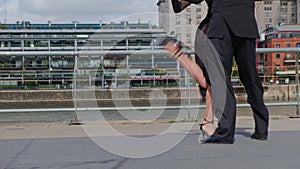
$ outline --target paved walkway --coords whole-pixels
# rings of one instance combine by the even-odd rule
[[[85,169],[89,168],[94,169],[181,169],[238,169],[236,168],[247,169],[261,168],[268,169],[281,169],[285,168],[294,169],[298,169],[300,165],[300,119],[290,119],[284,116],[271,117],[270,126],[270,134],[269,141],[264,142],[248,139],[253,128],[253,119],[248,117],[239,117],[237,121],[236,142],[232,145],[204,145],[198,143],[198,129],[196,124],[182,142],[168,152],[154,157],[141,159],[130,159],[114,155],[102,149],[93,142],[86,134],[80,126],[69,126],[64,122],[42,123],[0,123],[0,168],[7,169]],[[134,134],[143,137],[150,135],[159,128],[170,125],[170,123],[159,122],[150,124],[144,124],[136,125],[118,121],[111,124],[114,128],[119,129],[130,134]],[[136,132],[137,127],[141,127],[140,132]]]

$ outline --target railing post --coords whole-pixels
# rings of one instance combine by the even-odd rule
[[[300,118],[299,109],[299,104],[300,100],[299,95],[299,52],[300,51],[296,52],[295,57],[295,74],[296,90],[296,103],[297,101],[296,108],[296,113],[295,115],[290,117],[291,118]]]
[[[191,75],[187,74],[188,82],[188,115],[187,120],[190,120],[191,116],[190,118],[191,114],[190,116],[191,102],[191,89],[190,80],[190,76]]]
[[[71,120],[69,123],[69,125],[81,125],[82,123],[78,120],[77,116],[78,106],[78,98],[76,97],[78,97],[77,93],[78,95],[77,86],[77,82],[78,66],[78,56],[75,52],[74,59],[74,65],[73,82],[73,95],[75,102],[74,100],[75,104],[74,102],[74,108],[75,112],[73,112],[74,114],[74,120]]]
[[[191,109],[191,81],[190,83],[191,79],[189,73],[185,70],[187,76],[188,86],[188,115],[187,120],[191,120],[191,111],[190,113]],[[191,58],[191,55],[189,54],[188,53],[188,57]]]
[[[297,51],[296,56],[296,63],[295,61],[296,65],[295,67],[296,69],[296,78],[295,76],[296,80],[296,96],[297,100],[296,111],[296,115],[299,115],[299,56]]]

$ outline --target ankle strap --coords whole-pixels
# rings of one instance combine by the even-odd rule
[[[212,121],[208,121],[205,117],[204,120],[205,121],[208,123],[214,123],[213,119]]]

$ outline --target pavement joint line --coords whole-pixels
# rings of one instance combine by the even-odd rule
[[[41,135],[43,135],[46,131],[47,130],[42,130],[42,132],[41,132],[35,136],[36,137],[30,139],[30,140],[24,147],[24,148],[19,151],[14,158],[12,158],[9,162],[4,168],[5,169],[9,169],[10,166],[24,153],[30,146],[35,140],[39,139]]]

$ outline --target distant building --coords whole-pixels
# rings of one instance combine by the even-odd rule
[[[168,35],[179,38],[180,40],[188,46],[192,48],[193,48],[194,44],[195,35],[197,28],[201,21],[205,18],[207,11],[207,6],[205,2],[202,3],[198,5],[193,4],[180,13],[176,15],[173,11],[171,0],[158,0],[157,6],[158,4],[159,18],[159,26],[164,29],[167,33]]]
[[[104,87],[109,78],[114,74],[118,74],[122,71],[128,74],[135,74],[142,69],[149,69],[165,67],[172,68],[176,71],[178,70],[178,63],[167,56],[139,55],[138,51],[145,49],[150,50],[154,50],[162,47],[155,44],[155,39],[159,37],[165,36],[165,31],[147,23],[130,23],[126,21],[118,23],[105,23],[83,24],[76,21],[71,24],[57,24],[49,22],[45,24],[35,24],[24,22],[13,24],[0,24],[0,52],[24,51],[39,52],[44,52],[81,51],[85,50],[102,51],[119,51],[136,50],[137,52],[131,55],[100,55],[78,56],[78,68],[86,70],[89,69],[99,70],[99,75],[94,79],[88,79],[96,81],[97,85]],[[75,56],[43,55],[35,56],[0,56],[0,86],[26,86],[28,82],[40,85],[62,85],[65,87],[72,84],[75,60]],[[123,69],[117,72],[116,68]]]
[[[268,53],[260,54],[259,59],[259,73],[264,76],[264,82],[268,82],[287,83],[295,80],[295,53],[287,53],[276,52],[272,53]],[[263,31],[264,39],[263,41],[259,42],[259,47],[264,48],[300,48],[300,25],[299,24],[295,25],[284,25],[273,27],[268,28]]]
[[[275,27],[282,24],[300,24],[300,1],[298,0],[265,0],[263,1],[257,1],[256,4],[256,16],[259,30],[262,31],[267,28],[271,27]]]

